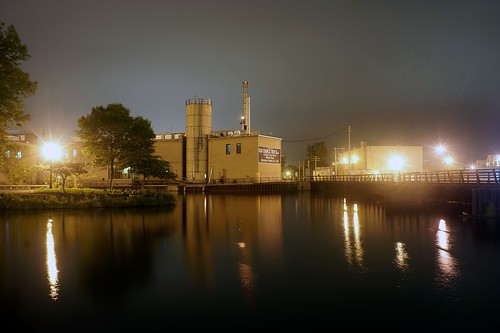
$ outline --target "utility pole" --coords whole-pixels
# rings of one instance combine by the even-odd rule
[[[348,129],[348,165],[348,174],[350,173],[351,155],[351,128],[349,124]]]
[[[334,147],[334,174],[337,175],[338,173],[338,160],[337,151],[337,147]]]
[[[351,148],[351,128],[349,124],[348,129],[348,150],[352,149]]]

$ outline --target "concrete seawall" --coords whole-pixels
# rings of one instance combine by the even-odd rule
[[[179,192],[195,192],[218,193],[275,193],[298,192],[298,185],[294,182],[267,182],[265,183],[232,184],[215,184],[193,185],[187,185],[179,187]]]

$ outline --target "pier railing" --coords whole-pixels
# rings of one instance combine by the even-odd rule
[[[322,176],[314,176],[311,181],[347,182],[406,182],[434,184],[500,184],[500,169],[478,169],[476,170],[454,170],[434,171],[422,172],[400,173],[363,174],[342,175]]]

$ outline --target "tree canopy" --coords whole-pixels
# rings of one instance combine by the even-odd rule
[[[31,80],[30,75],[22,70],[21,65],[31,57],[29,53],[26,45],[22,43],[15,29],[12,25],[6,27],[5,23],[0,23],[0,148],[4,149],[6,142],[6,129],[13,125],[20,126],[30,119],[30,115],[24,112],[24,100],[35,93],[37,86],[37,82]]]
[[[87,155],[93,156],[93,165],[103,167],[109,167],[111,180],[110,187],[112,187],[116,166],[129,167],[136,159],[140,158],[153,159],[155,134],[151,126],[151,122],[143,117],[131,117],[130,110],[119,103],[113,103],[106,106],[100,106],[94,107],[89,115],[78,118],[78,128],[77,133],[82,142],[82,147]],[[148,174],[143,169],[140,174]]]
[[[329,156],[327,148],[324,142],[317,142],[319,143],[315,143],[312,145],[308,145],[307,148],[307,155],[308,159],[310,159],[312,163],[315,163],[312,165],[321,166],[327,166],[329,162]]]

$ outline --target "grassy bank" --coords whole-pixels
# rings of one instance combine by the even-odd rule
[[[149,190],[138,191],[126,190],[109,190],[72,188],[65,191],[58,189],[45,189],[28,192],[4,193],[0,195],[0,209],[20,209],[24,210],[33,209],[46,209],[85,208],[130,207],[174,206],[176,203],[175,196],[171,193],[163,191]]]

